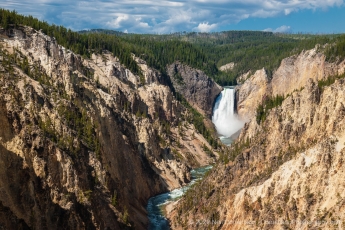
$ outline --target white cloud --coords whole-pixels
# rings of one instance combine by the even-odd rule
[[[135,33],[165,33],[188,30],[209,31],[213,31],[226,25],[235,24],[246,18],[265,18],[288,15],[294,12],[305,10],[327,9],[327,8],[344,5],[344,0],[264,0],[260,1],[256,0],[162,0],[158,1],[154,0],[124,0],[120,1],[100,0],[76,0],[72,1],[68,0],[5,0],[1,2],[1,7],[9,9],[15,9],[20,13],[29,14],[52,23],[58,24],[62,24],[76,30],[88,28],[103,28],[114,29],[122,31],[127,30]],[[280,28],[283,30],[287,28]]]
[[[274,30],[274,32],[279,33],[286,33],[290,31],[290,26],[282,25],[284,26],[281,26]]]
[[[124,15],[126,14],[117,16],[117,18],[109,22],[107,22],[107,26],[108,25],[111,27],[116,29],[121,28],[121,24],[129,19],[129,15]]]
[[[291,31],[291,27],[289,26],[283,25],[273,30],[272,28],[267,28],[262,31],[264,31],[276,33],[287,33]]]
[[[213,30],[217,27],[217,24],[213,24],[209,25],[207,21],[206,24],[204,21],[203,23],[199,23],[198,27],[195,27],[194,29],[200,32],[209,32]]]

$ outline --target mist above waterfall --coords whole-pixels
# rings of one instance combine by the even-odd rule
[[[213,111],[212,121],[214,124],[218,133],[219,134],[225,137],[229,137],[235,133],[243,127],[244,123],[243,121],[239,120],[235,112],[235,91],[233,88],[225,87],[221,94],[217,97]]]

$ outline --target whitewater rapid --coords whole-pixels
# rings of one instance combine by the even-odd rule
[[[235,112],[235,91],[234,87],[224,87],[224,89],[221,93],[217,98],[214,106],[212,120],[221,139],[226,139],[230,137],[242,128],[244,124],[244,122],[240,120]]]
[[[207,166],[191,170],[191,182],[187,185],[181,188],[176,189],[172,191],[158,195],[149,199],[148,204],[146,208],[148,213],[148,217],[150,222],[149,226],[149,230],[169,230],[170,228],[169,223],[163,213],[162,209],[165,205],[182,197],[185,192],[194,184],[202,178],[206,172],[212,168],[212,165]]]

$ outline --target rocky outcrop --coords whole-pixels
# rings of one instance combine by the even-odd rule
[[[232,70],[234,68],[235,64],[236,63],[230,62],[232,63],[229,63],[219,67],[219,70],[224,71]]]
[[[283,59],[280,66],[274,74],[272,80],[272,95],[284,95],[292,92],[305,86],[305,85],[310,78],[316,81],[323,79],[328,76],[337,74],[337,70],[330,71],[329,64],[325,62],[325,57],[322,53],[318,52],[316,47],[315,49],[304,51],[301,54],[290,57]]]
[[[304,51],[297,55],[283,59],[280,66],[273,74],[272,80],[268,78],[263,70],[258,70],[252,75],[241,79],[246,79],[242,85],[238,87],[239,96],[237,105],[238,113],[241,118],[246,119],[253,117],[258,104],[260,104],[264,96],[286,95],[291,93],[296,90],[300,90],[307,83],[308,79],[312,79],[315,81],[321,80],[331,76],[344,73],[345,63],[344,61],[338,64],[332,63],[328,63],[324,54],[320,53],[317,45],[314,49]]]
[[[245,125],[238,140],[232,146],[230,151],[219,166],[214,169],[195,189],[191,190],[174,211],[170,213],[173,229],[180,229],[188,224],[190,229],[213,227],[221,229],[279,229],[290,228],[294,229],[333,228],[344,228],[345,193],[343,180],[345,169],[343,164],[345,147],[344,142],[345,113],[343,89],[345,85],[345,80],[338,80],[330,86],[320,89],[314,79],[309,79],[301,91],[295,91],[283,101],[282,105],[272,109],[264,122],[259,125],[254,119]],[[184,217],[180,217],[178,213],[187,213]]]
[[[263,69],[256,71],[255,74],[250,77],[250,80],[245,81],[244,84],[236,87],[236,92],[237,112],[241,120],[248,120],[255,116],[255,110],[259,104],[261,104],[265,96],[270,95],[271,88],[269,79],[264,68]]]
[[[200,112],[207,115],[208,117],[212,117],[212,111],[215,99],[219,95],[222,90],[223,89],[203,72],[199,70],[190,67],[179,62],[177,62],[167,67],[167,71],[170,78],[176,91],[182,95],[186,100]]]
[[[211,149],[207,142],[185,118],[190,116],[189,111],[176,100],[159,72],[147,66],[145,62],[135,57],[143,72],[143,79],[133,74],[119,63],[118,59],[105,51],[101,54],[93,54],[90,59],[85,59],[57,44],[55,39],[27,27],[13,30],[13,39],[3,36],[1,41],[0,88],[0,197],[0,226],[9,229],[23,228],[48,229],[121,229],[130,228],[145,229],[148,223],[145,206],[149,197],[185,184],[190,180],[189,168],[207,164],[212,160],[203,149],[204,144]],[[192,138],[187,138],[179,133],[196,133]]]
[[[243,74],[236,78],[237,85],[238,84],[243,84],[251,75],[251,71],[247,71],[249,72]]]

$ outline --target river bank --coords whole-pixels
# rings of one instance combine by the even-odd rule
[[[191,182],[187,185],[183,187],[166,193],[160,194],[149,199],[147,207],[148,217],[150,222],[149,226],[149,230],[166,230],[170,229],[168,220],[166,219],[165,214],[169,213],[173,209],[175,205],[185,192],[194,184],[204,176],[206,172],[210,170],[214,166],[210,165],[199,168],[191,170]]]

